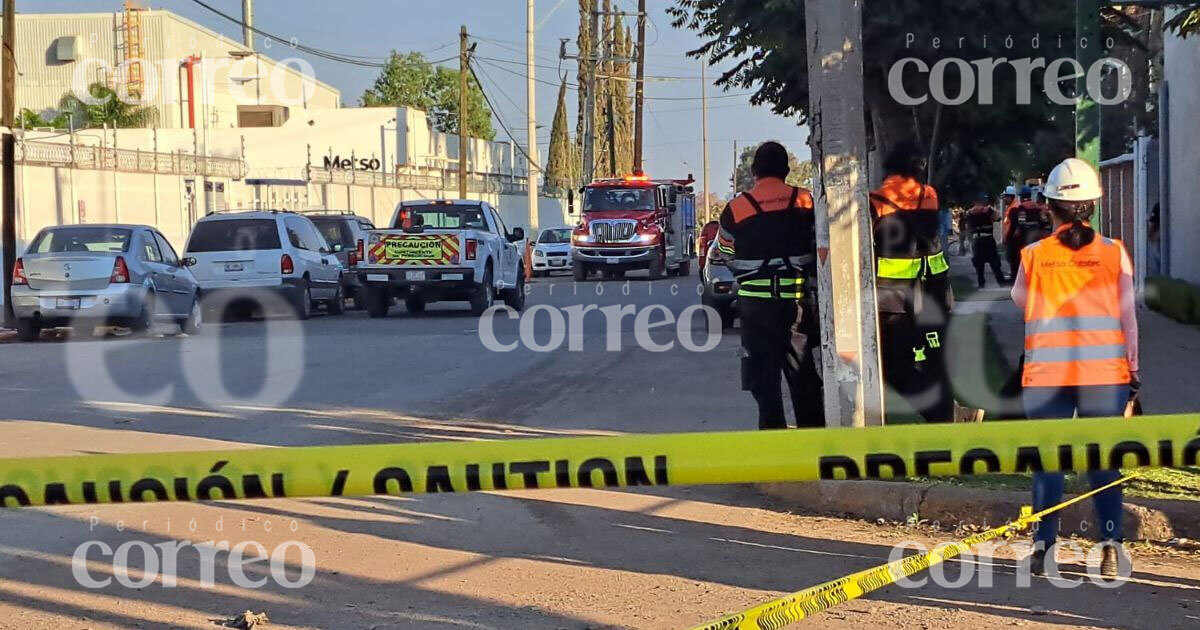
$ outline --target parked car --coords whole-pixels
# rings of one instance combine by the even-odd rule
[[[339,211],[318,210],[303,212],[316,226],[331,246],[341,245],[341,251],[334,252],[343,268],[341,284],[344,299],[353,299],[356,308],[362,308],[361,283],[357,274],[352,272],[359,262],[357,243],[366,240],[366,233],[376,228],[370,220],[349,212]]]
[[[734,275],[725,262],[717,253],[717,242],[714,240],[709,243],[709,247],[706,253],[706,263],[701,274],[703,283],[702,304],[716,310],[720,316],[722,328],[727,329],[732,328],[737,317],[736,283]]]
[[[700,233],[698,250],[700,253],[699,266],[702,271],[706,263],[708,250],[711,243],[717,239],[720,228],[719,221],[710,221],[703,226]]]
[[[261,307],[263,292],[274,292],[286,300],[297,318],[307,319],[318,304],[324,304],[329,314],[340,315],[344,308],[341,283],[342,267],[335,254],[343,250],[341,243],[330,246],[310,218],[290,212],[270,210],[217,213],[203,217],[195,226],[186,246],[186,255],[192,259],[192,270],[206,298],[213,298],[212,303],[226,305],[244,313]]]
[[[24,255],[17,259],[13,275],[12,297],[19,340],[36,341],[42,329],[68,326],[89,331],[97,326],[114,325],[144,332],[157,322],[176,322],[184,333],[197,334],[201,327],[200,288],[192,273],[161,233],[148,225],[97,224],[50,227],[43,229],[33,240]]]
[[[571,235],[574,228],[568,227],[555,227],[542,230],[533,246],[532,259],[532,271],[535,276],[546,276],[556,270],[571,271],[573,263],[571,253]]]
[[[364,258],[356,269],[364,288],[364,303],[370,317],[385,317],[394,298],[403,299],[409,312],[422,313],[427,304],[437,301],[469,301],[472,313],[481,314],[493,305],[498,295],[510,307],[519,310],[524,307],[525,293],[523,250],[516,245],[524,240],[523,228],[518,227],[509,232],[494,207],[483,200],[415,200],[402,202],[395,210],[390,229],[371,231],[363,246]]]

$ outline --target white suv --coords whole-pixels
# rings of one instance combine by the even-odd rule
[[[207,301],[233,306],[242,310],[253,310],[259,302],[256,297],[266,291],[279,293],[285,298],[299,319],[308,319],[317,303],[325,304],[330,314],[342,314],[344,305],[340,281],[343,269],[336,256],[342,245],[330,246],[312,222],[304,216],[284,211],[247,211],[212,214],[201,219],[194,228],[186,246],[185,255]]]

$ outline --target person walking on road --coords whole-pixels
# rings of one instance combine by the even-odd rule
[[[753,188],[735,197],[722,211],[718,236],[718,250],[736,276],[742,351],[741,376],[743,390],[749,391],[759,405],[759,429],[787,429],[781,386],[781,375],[788,384],[797,427],[823,427],[825,423],[821,376],[816,365],[815,352],[820,343],[815,294],[815,218],[811,193],[806,189],[784,183],[790,171],[787,150],[777,142],[765,142],[757,148],[750,167],[755,180]]]
[[[989,205],[990,198],[987,193],[981,193],[978,202],[964,214],[962,238],[970,239],[972,251],[972,261],[976,271],[979,288],[985,288],[985,267],[990,265],[997,282],[1001,287],[1008,283],[1003,273],[995,236],[995,224],[999,219],[997,211]]]
[[[1033,192],[1031,187],[1025,185],[1020,192],[1020,202],[1010,208],[1006,216],[1006,223],[1004,236],[1010,271],[1014,276],[1020,263],[1020,253],[1023,248],[1047,237],[1052,230],[1053,223],[1048,210],[1032,200]]]
[[[874,225],[874,244],[877,268],[877,302],[880,315],[880,340],[884,380],[898,392],[929,422],[949,422],[953,420],[954,404],[947,372],[944,341],[951,304],[949,270],[939,233],[939,202],[936,190],[922,181],[926,170],[926,159],[915,142],[908,140],[899,143],[885,159],[884,166],[887,176],[879,189],[871,193],[870,199]]]
[[[1102,193],[1099,178],[1094,168],[1082,161],[1071,157],[1057,166],[1048,178],[1045,192],[1053,218],[1053,235],[1023,249],[1012,298],[1023,311],[1026,324],[1024,367],[1022,375],[1023,399],[1028,418],[1122,417],[1131,392],[1140,389],[1136,303],[1131,259],[1121,242],[1098,235],[1088,222]],[[1119,567],[1128,568],[1129,559],[1122,546],[1122,490],[1119,485],[1094,496],[1102,547],[1101,574],[1107,577],[1117,576]],[[1033,510],[1038,511],[1061,502],[1065,477],[1060,473],[1033,473]],[[1059,525],[1058,515],[1044,518],[1036,532],[1033,569],[1041,573],[1052,555]],[[1091,487],[1097,488],[1118,480],[1119,471],[1095,471],[1087,474]]]

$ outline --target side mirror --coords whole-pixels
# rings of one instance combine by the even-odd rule
[[[508,237],[510,242],[517,242],[525,240],[525,234],[523,228],[519,227],[514,227]]]
[[[191,267],[195,266],[198,262],[195,257],[185,257],[182,261],[183,266],[187,267]]]
[[[574,190],[569,188],[567,192],[568,206],[568,214],[571,215],[575,214],[574,199]]]
[[[332,247],[332,252],[335,253],[340,253],[344,251],[344,247],[343,245],[339,243],[340,244],[334,244]]]

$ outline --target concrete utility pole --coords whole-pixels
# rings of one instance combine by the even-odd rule
[[[0,86],[2,105],[0,112],[0,125],[5,128],[2,139],[3,161],[1,183],[3,190],[2,217],[3,277],[4,310],[3,319],[9,326],[15,324],[13,316],[11,292],[12,277],[16,256],[16,214],[15,137],[13,133],[15,118],[15,81],[16,75],[15,52],[15,0],[3,0],[3,47]]]
[[[468,85],[467,76],[470,71],[468,55],[468,36],[466,26],[462,25],[460,29],[460,69],[459,92],[458,128],[459,142],[458,181],[459,199],[467,199],[467,180],[469,152],[467,137],[467,97]]]
[[[536,132],[535,75],[534,56],[535,14],[535,0],[527,0],[526,50],[527,78],[527,150],[529,163],[527,167],[528,209],[528,221],[531,238],[536,238],[539,224],[538,209],[538,169],[536,163],[538,159],[538,146]]]
[[[643,137],[645,48],[646,0],[639,0],[638,7],[636,67],[635,100],[634,142],[633,153],[633,170],[642,171],[643,155]]]
[[[1102,57],[1104,43],[1100,33],[1100,23],[1099,12],[1103,0],[1076,0],[1075,29],[1075,58],[1084,70],[1075,83],[1077,102],[1075,113],[1076,156],[1099,170],[1101,135],[1101,112],[1099,106],[1091,97],[1087,89],[1086,75],[1090,67]],[[1102,225],[1103,210],[1102,202],[1096,204],[1095,213],[1092,219],[1092,224],[1098,227]]]
[[[243,44],[252,51],[254,49],[253,28],[253,0],[242,0]]]
[[[709,210],[709,194],[710,190],[709,183],[708,144],[707,88],[706,70],[707,60],[702,57],[700,71],[701,75],[702,119],[701,129],[702,133],[702,205],[704,216],[708,218]]]
[[[584,84],[586,97],[585,102],[586,106],[584,126],[585,136],[583,142],[582,170],[584,183],[590,182],[594,179],[595,171],[595,158],[594,147],[596,130],[595,123],[598,54],[599,22],[599,10],[592,8],[591,13],[591,20],[589,46],[588,51],[580,51],[585,57],[586,61],[585,66],[587,70]]]
[[[863,0],[805,0],[809,73],[811,147],[816,173],[814,191],[816,206],[819,283],[818,290],[821,324],[826,422],[828,426],[882,425],[883,421],[883,398],[871,225],[868,213],[868,194],[866,177],[861,16]]]

